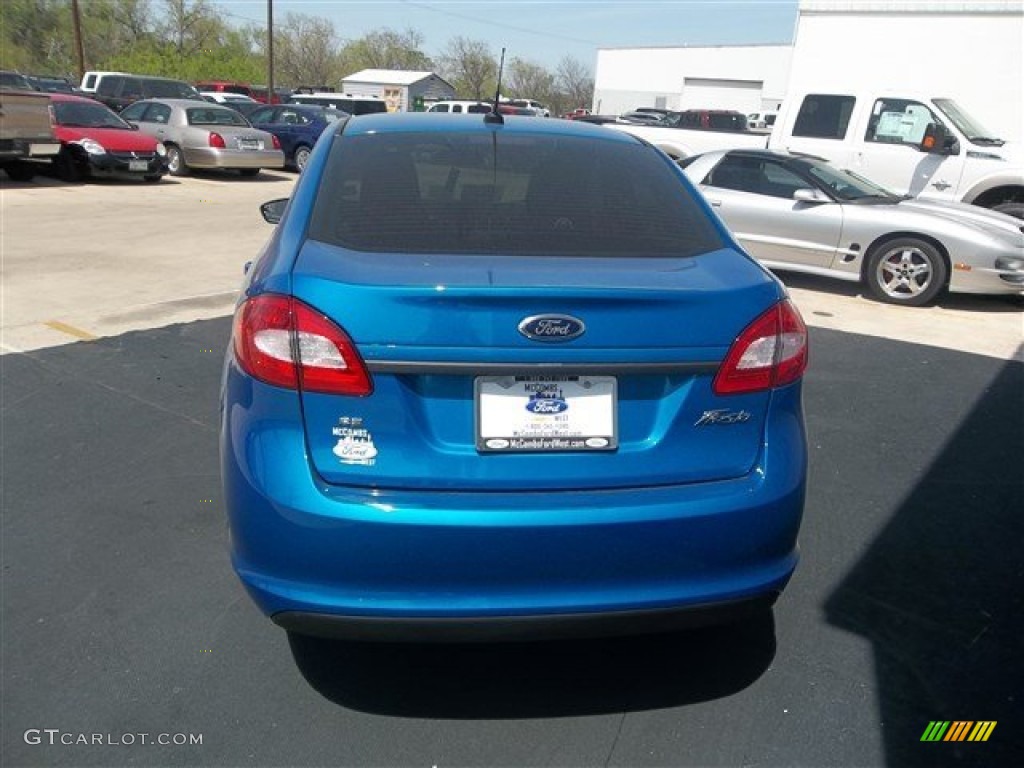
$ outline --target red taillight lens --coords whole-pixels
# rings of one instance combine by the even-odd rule
[[[351,339],[335,324],[324,315],[298,300],[278,295],[264,295],[247,300],[235,314],[233,340],[236,359],[243,370],[260,381],[285,388],[352,396],[370,395],[372,387],[368,372]]]
[[[788,299],[777,304],[757,318],[743,331],[732,345],[714,380],[713,389],[717,395],[748,393],[786,385],[800,378],[807,366],[808,348],[807,330],[797,310]]]
[[[280,150],[281,146],[280,142],[277,136],[272,134],[272,145],[274,149]]]
[[[208,141],[210,147],[219,148],[226,148],[226,144],[223,137],[219,134],[214,132],[210,132]]]

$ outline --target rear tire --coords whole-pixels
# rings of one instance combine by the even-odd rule
[[[931,302],[946,287],[948,279],[948,266],[936,247],[921,239],[908,237],[889,240],[875,247],[869,256],[865,276],[868,289],[878,300],[888,303],[909,306],[922,306]]]
[[[240,174],[244,177],[255,177],[260,173],[261,169],[257,168],[248,168],[244,169],[239,169]]]
[[[14,162],[4,166],[4,170],[12,181],[23,182],[27,182],[32,180],[36,174],[36,170],[30,163],[19,161]]]
[[[83,173],[77,159],[72,152],[65,146],[59,153],[54,160],[54,164],[57,175],[63,181],[72,183],[81,181],[83,177]]]
[[[294,156],[294,166],[297,172],[302,173],[308,162],[311,152],[310,148],[305,146],[299,146],[296,150]]]
[[[189,170],[184,158],[182,151],[176,145],[167,145],[167,163],[169,175],[180,177],[189,175]]]

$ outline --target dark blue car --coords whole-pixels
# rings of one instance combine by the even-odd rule
[[[313,147],[327,126],[340,119],[348,116],[347,112],[322,106],[287,104],[288,105],[265,106],[254,110],[248,114],[249,121],[257,128],[271,133],[279,139],[285,155],[286,166],[301,172],[305,167]]]
[[[628,134],[568,121],[477,115],[410,114],[358,117],[332,123],[316,147],[289,200],[267,203],[263,214],[279,226],[248,276],[234,319],[222,390],[221,460],[234,568],[254,601],[280,626],[299,633],[411,641],[547,637],[661,630],[764,613],[794,572],[805,489],[806,448],[800,388],[807,358],[807,330],[779,281],[744,253],[678,167],[662,152]]]

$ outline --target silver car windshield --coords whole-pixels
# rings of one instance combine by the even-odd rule
[[[933,100],[936,107],[973,143],[998,146],[1002,146],[1005,142],[997,137],[978,122],[958,104],[954,100],[942,98]]]
[[[848,170],[838,169],[823,163],[803,162],[803,169],[820,184],[842,201],[854,201],[864,199],[876,199],[881,198],[899,200],[899,196],[868,180]]]

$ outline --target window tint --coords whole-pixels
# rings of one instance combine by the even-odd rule
[[[161,98],[182,98],[187,99],[197,97],[197,92],[191,86],[183,82],[171,80],[163,80],[155,79],[145,81],[146,88],[148,92],[149,96]]]
[[[793,131],[794,136],[840,140],[845,138],[846,133],[855,102],[855,98],[851,96],[812,94],[804,98]]]
[[[271,119],[274,112],[275,108],[271,107],[263,107],[255,110],[249,115],[251,123],[269,123],[273,121]]]
[[[113,96],[118,90],[122,84],[125,78],[121,76],[108,76],[100,77],[96,89],[96,94],[103,96]]]
[[[314,239],[359,250],[380,252],[637,257],[689,256],[719,248],[722,241],[685,186],[659,154],[644,146],[569,137],[478,134],[448,134],[429,133],[350,136],[334,144],[317,198],[310,232]]]
[[[864,141],[875,143],[903,144],[918,145],[923,141],[927,127],[940,122],[927,106],[915,101],[889,98],[877,100],[873,106]]]
[[[237,112],[227,108],[187,108],[186,113],[186,119],[189,125],[211,125],[234,126],[248,126],[249,124],[244,117]]]
[[[142,83],[138,78],[128,77],[122,78],[122,86],[118,96],[123,99],[130,99],[135,100],[140,99],[144,96]]]
[[[172,109],[168,106],[164,104],[151,104],[149,109],[146,114],[146,121],[163,124],[167,124],[170,120]]]
[[[727,155],[708,175],[704,182],[710,186],[785,199],[792,199],[795,190],[811,188],[812,184],[779,162],[762,158],[739,155]]]
[[[311,120],[302,112],[298,110],[289,108],[282,109],[278,118],[278,122],[288,125],[307,125]]]
[[[96,79],[96,75],[90,74],[86,76],[84,85],[82,87],[85,89],[90,89],[94,88]]]
[[[449,112],[449,105],[445,104],[435,104],[427,111],[434,112],[442,112],[446,113]]]
[[[143,121],[143,116],[146,110],[149,105],[145,103],[139,103],[137,102],[125,108],[120,114],[123,119],[139,122]]]
[[[466,110],[468,113],[481,114],[486,114],[490,112],[492,108],[488,105],[480,104],[476,104],[472,105],[468,105]]]

